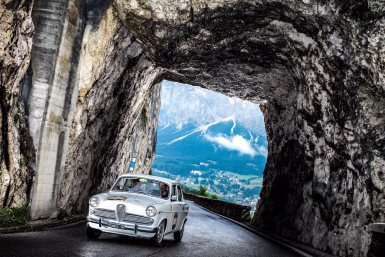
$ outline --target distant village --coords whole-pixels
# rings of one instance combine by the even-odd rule
[[[181,184],[189,191],[192,189],[198,190],[202,186],[206,187],[208,194],[222,200],[252,207],[252,211],[255,210],[256,203],[259,197],[260,190],[262,186],[262,178],[251,175],[242,175],[230,172],[213,170],[204,171],[198,170],[192,170],[188,176],[183,176],[171,173],[163,170],[153,169],[153,174],[159,176],[173,179],[177,181]],[[199,164],[204,166],[204,163]]]

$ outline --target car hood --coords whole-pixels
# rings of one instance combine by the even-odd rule
[[[165,203],[167,201],[158,198],[135,193],[117,192],[111,192],[102,194],[98,195],[98,197],[101,198],[101,202],[97,208],[116,210],[116,206],[119,204],[125,204],[128,212],[142,215],[145,214],[145,209],[149,206],[153,206],[159,204]]]
[[[159,198],[154,197],[141,194],[133,193],[124,193],[126,192],[120,193],[116,192],[110,192],[112,193],[108,193],[108,196],[103,200],[108,201],[123,201],[127,203],[137,204],[144,205],[153,205],[166,202],[165,201]]]

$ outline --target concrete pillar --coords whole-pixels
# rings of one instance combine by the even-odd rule
[[[78,8],[76,0],[36,1],[34,6],[33,15],[37,30],[34,40],[34,46],[32,52],[32,66],[33,72],[31,96],[29,102],[30,115],[29,120],[31,128],[31,132],[37,152],[37,170],[34,182],[31,199],[31,219],[55,217],[57,213],[56,200],[61,173],[64,163],[73,112],[77,95],[76,72],[83,31],[83,24],[80,18],[82,11]]]

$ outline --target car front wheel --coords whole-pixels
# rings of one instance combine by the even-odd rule
[[[88,238],[91,239],[98,239],[101,234],[101,231],[97,229],[92,228],[88,225],[87,224],[86,233]]]
[[[159,225],[157,231],[157,232],[153,239],[155,245],[159,247],[162,247],[164,245],[163,238],[164,240],[165,228],[165,221],[162,221]]]
[[[182,228],[178,231],[174,233],[174,241],[176,242],[180,242],[182,238],[184,233],[184,229],[185,223],[183,223]]]

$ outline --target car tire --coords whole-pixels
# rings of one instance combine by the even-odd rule
[[[185,223],[183,223],[182,228],[178,231],[174,233],[174,240],[176,243],[180,242],[182,238],[184,233],[184,229]]]
[[[165,233],[166,225],[165,221],[162,221],[159,225],[157,231],[157,232],[153,238],[153,241],[155,245],[159,247],[163,247],[164,245],[164,241],[163,241]]]
[[[97,229],[92,228],[88,225],[87,224],[86,233],[88,238],[91,239],[98,239],[101,234],[101,231]]]

